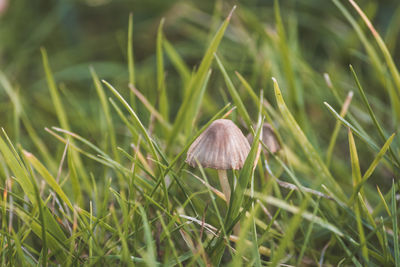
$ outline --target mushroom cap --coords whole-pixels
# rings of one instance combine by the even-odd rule
[[[231,120],[223,119],[218,119],[213,122],[193,143],[188,150],[186,162],[193,167],[197,166],[196,160],[204,167],[222,170],[233,169],[241,169],[247,157],[250,150],[250,146],[247,140],[241,131]]]
[[[265,123],[263,124],[262,135],[262,141],[268,148],[272,153],[275,153],[281,149],[281,147],[274,131],[272,127],[269,123]],[[253,136],[251,133],[247,135],[247,138],[250,144],[253,142]]]

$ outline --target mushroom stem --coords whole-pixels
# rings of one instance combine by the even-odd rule
[[[231,189],[228,181],[227,174],[226,170],[218,170],[218,175],[221,186],[226,199],[227,205],[229,205],[231,193]]]

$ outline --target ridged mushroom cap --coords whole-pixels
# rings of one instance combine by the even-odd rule
[[[224,119],[220,119],[214,121],[193,143],[188,150],[186,162],[193,167],[197,166],[196,160],[200,163],[202,167],[224,170],[231,169],[241,169],[247,157],[250,150],[250,146],[247,140],[241,131],[231,120]]]
[[[275,153],[281,149],[281,147],[279,143],[275,133],[272,127],[269,123],[265,123],[263,124],[262,135],[262,141],[268,148],[272,153]],[[251,133],[247,135],[247,138],[250,144],[253,142],[253,136]]]

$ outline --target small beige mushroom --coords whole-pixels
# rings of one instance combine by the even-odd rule
[[[275,153],[281,149],[281,147],[278,140],[276,135],[272,127],[269,123],[265,123],[263,124],[262,135],[262,141],[268,148],[271,152],[271,153]],[[247,135],[247,138],[250,144],[253,142],[253,136],[251,133]]]
[[[231,169],[237,170],[242,168],[250,150],[250,146],[247,140],[241,131],[231,120],[224,119],[220,119],[214,121],[193,143],[188,150],[186,162],[193,167],[197,167],[197,161],[202,167],[217,169],[218,171],[218,175],[222,189],[228,203],[229,203],[231,190],[227,177],[226,170]]]

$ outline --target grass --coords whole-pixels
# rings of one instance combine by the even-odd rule
[[[400,17],[399,7],[390,11],[390,5],[376,1],[362,2],[333,0],[328,3],[284,1],[269,3],[240,3],[233,7],[221,1],[205,1],[203,6],[172,1],[161,4],[151,1],[132,10],[129,2],[86,4],[54,4],[53,9],[21,9],[24,5],[21,0],[16,0],[0,18],[0,36],[8,36],[0,46],[0,191],[0,266],[207,266],[212,265],[249,266],[400,266],[399,229],[399,199],[400,143],[398,139],[400,96],[396,23]],[[256,135],[242,170],[227,171],[233,193],[228,204],[218,184],[217,170],[192,168],[185,163],[186,152],[198,136],[215,120],[222,118],[232,119],[245,134]],[[264,121],[272,124],[283,149],[275,154],[265,153],[269,149],[259,139]],[[37,26],[24,43],[19,35],[30,31],[30,25],[21,25],[18,21],[23,16]],[[110,21],[100,20],[99,14],[110,17],[108,8],[124,11]],[[100,26],[96,31],[78,12],[84,12]],[[65,45],[67,39],[73,42],[74,37],[82,42]]]

